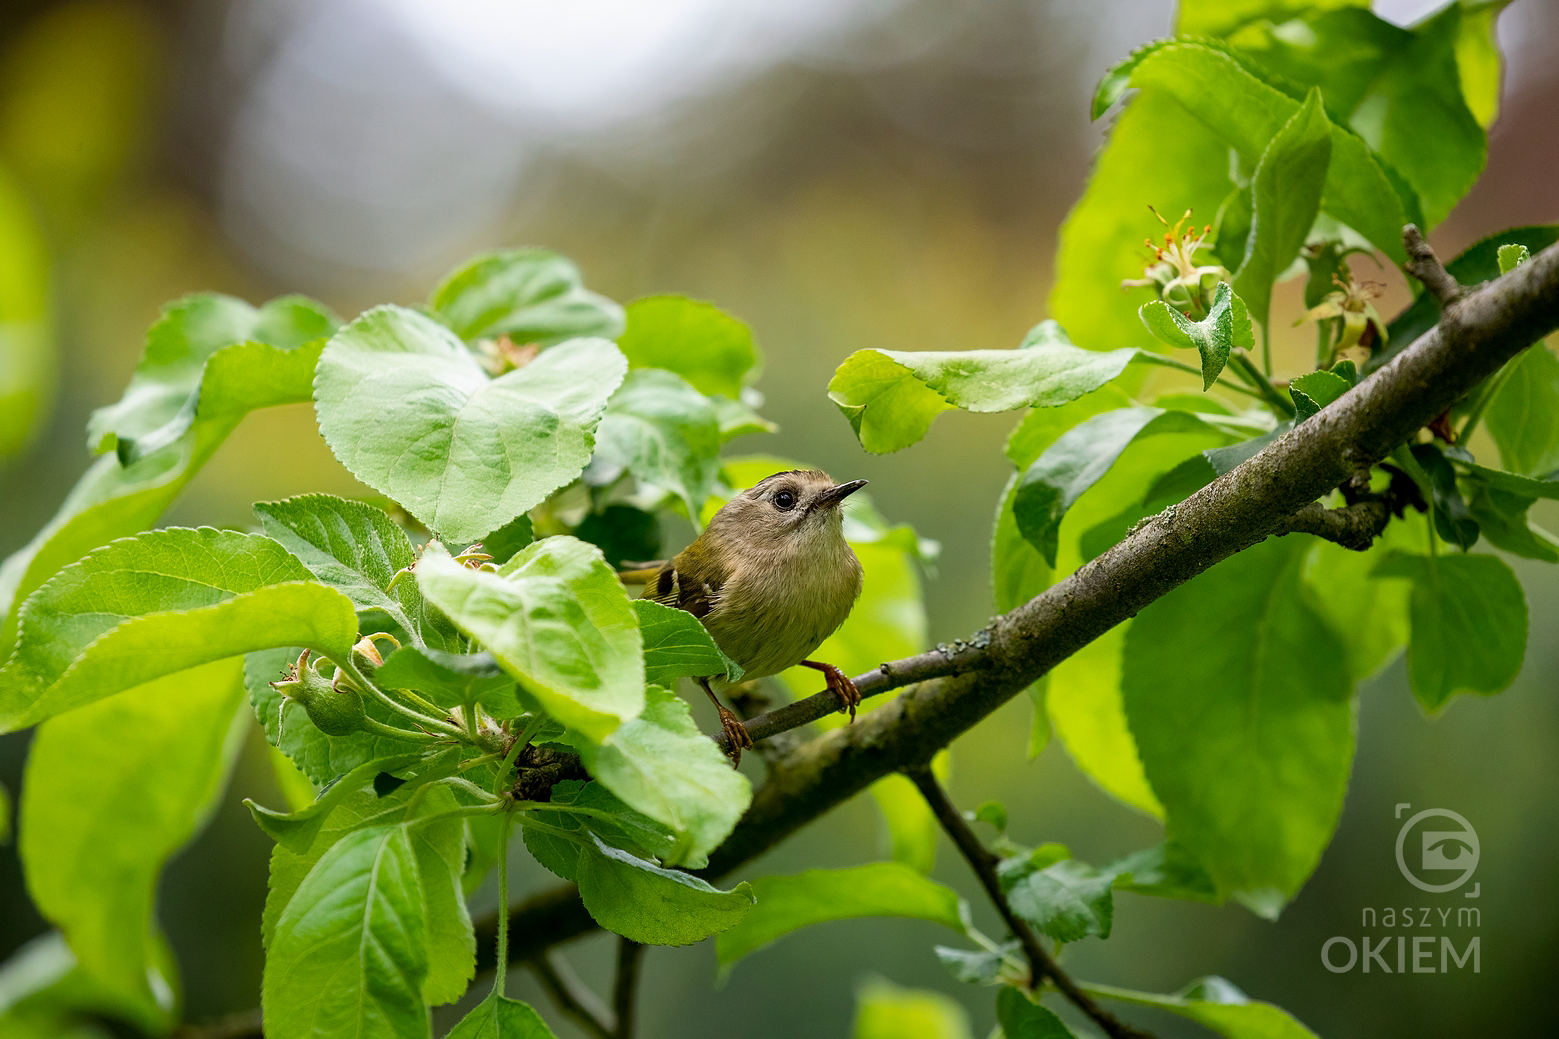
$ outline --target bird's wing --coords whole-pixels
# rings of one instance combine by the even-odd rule
[[[718,601],[720,590],[719,580],[711,574],[700,573],[695,569],[679,568],[677,559],[665,564],[658,573],[653,584],[646,591],[646,596],[664,605],[675,607],[702,618],[712,610]]]

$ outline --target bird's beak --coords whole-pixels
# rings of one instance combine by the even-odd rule
[[[836,485],[820,493],[814,501],[812,508],[829,507],[835,507],[848,496],[866,485],[869,481],[863,480],[855,480],[849,482]]]

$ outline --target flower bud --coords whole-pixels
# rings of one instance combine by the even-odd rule
[[[317,662],[310,661],[310,651],[304,650],[287,679],[270,684],[279,692],[301,705],[315,726],[327,735],[342,736],[361,730],[365,711],[360,691],[343,682],[326,676],[318,670]]]

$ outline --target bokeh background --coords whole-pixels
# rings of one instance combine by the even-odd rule
[[[294,290],[321,297],[347,318],[374,302],[417,302],[442,271],[476,250],[515,243],[554,247],[578,260],[591,287],[622,300],[669,290],[712,300],[750,323],[769,360],[759,386],[782,432],[735,445],[805,459],[843,478],[868,477],[881,511],[943,542],[942,562],[925,586],[933,641],[968,634],[990,615],[988,524],[1009,468],[999,449],[1014,416],[947,415],[913,451],[866,456],[823,392],[833,368],[853,349],[1005,349],[1045,315],[1057,225],[1080,190],[1106,126],[1088,123],[1086,99],[1107,64],[1171,26],[1171,0],[369,0],[4,0],[0,19],[0,190],[25,201],[53,304],[53,356],[44,367],[33,443],[0,468],[0,556],[25,543],[87,464],[83,428],[90,409],[117,399],[160,304],[192,290],[219,289],[256,301]],[[1552,981],[1559,964],[1559,639],[1559,575],[1518,559],[1533,616],[1527,666],[1514,688],[1493,700],[1460,700],[1434,720],[1418,712],[1399,661],[1363,688],[1358,759],[1340,831],[1308,887],[1275,924],[1245,912],[1118,895],[1115,936],[1068,949],[1072,969],[1097,981],[1163,992],[1212,972],[1289,1009],[1323,1036],[1553,1035]],[[847,1036],[857,987],[871,976],[943,991],[965,1005],[976,1037],[993,1025],[992,992],[954,983],[933,959],[931,925],[868,920],[815,927],[749,959],[718,988],[711,946],[648,953],[640,1033],[646,1037]],[[268,840],[250,823],[241,798],[281,804],[256,730],[214,822],[166,871],[159,908],[181,964],[190,1018],[211,1018],[256,1004]],[[1457,809],[1481,835],[1482,973],[1334,976],[1319,961],[1326,937],[1360,934],[1360,908],[1420,903],[1394,866],[1394,805]],[[1433,237],[1443,256],[1505,226],[1559,220],[1559,4],[1515,0],[1500,18],[1507,88],[1483,180]],[[1026,761],[1030,707],[1021,697],[953,745],[952,792],[962,804],[1004,800],[1020,841],[1060,840],[1094,863],[1155,843],[1159,827],[1097,791],[1055,746]],[[167,515],[167,523],[249,526],[249,502],[310,490],[357,491],[317,435],[307,406],[254,413]],[[753,872],[858,864],[879,853],[876,810],[859,797],[767,856]],[[45,928],[26,898],[13,848],[0,848],[0,959]],[[579,973],[604,980],[613,948],[599,935],[566,950]],[[28,735],[0,736],[0,782],[16,792]],[[944,846],[934,875],[974,897],[966,867]],[[515,993],[538,1004],[564,1037],[577,1035],[521,971]],[[1278,357],[1298,367],[1312,340],[1309,330],[1277,336]],[[1404,24],[1436,5],[1398,0],[1376,10]],[[1147,1014],[1140,1019],[1166,1036],[1202,1034],[1183,1022]],[[518,867],[521,890],[554,882],[528,862]],[[1407,295],[1393,273],[1382,309],[1389,314]],[[976,898],[976,919],[997,929]]]

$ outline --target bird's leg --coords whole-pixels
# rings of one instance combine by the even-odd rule
[[[700,677],[696,679],[717,709],[729,746],[733,764],[740,764],[742,749],[754,747],[753,742],[745,727],[735,714],[722,704],[710,686],[707,678]]]
[[[841,702],[840,712],[848,710],[852,723],[855,719],[856,711],[862,699],[861,694],[851,679],[838,668],[830,664],[807,660],[802,660],[799,665],[821,671],[825,676],[828,691],[832,692]]]

